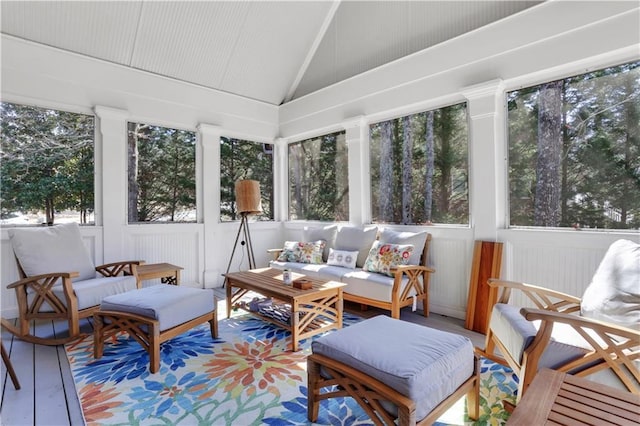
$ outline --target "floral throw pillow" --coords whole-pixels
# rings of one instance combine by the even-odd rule
[[[356,263],[358,255],[358,251],[336,250],[330,247],[327,262],[328,265],[338,266],[353,269],[356,267]]]
[[[375,241],[372,246],[368,256],[363,266],[363,270],[382,274],[393,277],[392,268],[401,265],[406,265],[414,248],[414,245],[402,245],[386,243],[382,243],[379,241]]]
[[[286,241],[283,250],[277,259],[278,261],[315,264],[319,264],[323,263],[322,255],[326,242],[323,240],[319,240],[314,242],[308,242]]]

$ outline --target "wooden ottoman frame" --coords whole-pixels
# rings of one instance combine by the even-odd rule
[[[466,394],[467,400],[468,414],[471,419],[477,419],[479,414],[479,359],[475,357],[473,374],[449,396],[440,403],[424,418],[417,421],[415,417],[416,413],[416,402],[380,381],[352,367],[320,354],[312,354],[307,357],[308,377],[308,419],[313,422],[317,421],[319,410],[319,404],[321,400],[340,397],[352,397],[364,410],[376,425],[395,425],[395,418],[383,408],[382,401],[392,402],[398,409],[398,426],[421,425],[431,425],[450,407]],[[321,393],[322,388],[336,386],[335,390]],[[325,378],[321,373],[321,368],[324,373],[328,374],[331,378]]]
[[[149,353],[151,373],[156,373],[160,366],[160,344],[181,334],[202,323],[209,322],[212,338],[218,338],[218,327],[216,309],[210,312],[166,330],[160,332],[160,325],[158,320],[140,315],[118,311],[104,311],[100,310],[94,313],[94,358],[98,359],[102,357],[103,353],[104,342],[121,331],[126,331]]]

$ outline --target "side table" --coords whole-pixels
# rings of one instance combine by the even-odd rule
[[[142,281],[160,278],[163,284],[180,285],[180,271],[184,269],[182,267],[167,263],[158,263],[154,264],[132,265],[134,274],[137,274],[137,287],[142,289]]]

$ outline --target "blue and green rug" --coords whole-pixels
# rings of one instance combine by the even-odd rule
[[[302,351],[293,353],[288,350],[289,333],[273,325],[246,314],[237,314],[219,322],[219,339],[211,340],[208,324],[198,327],[161,345],[161,368],[157,374],[149,374],[149,357],[139,344],[125,334],[106,344],[103,357],[95,361],[93,357],[93,340],[90,336],[65,346],[86,424],[92,425],[309,425],[307,418],[306,357],[310,350],[310,339],[301,342]],[[476,424],[504,425],[507,415],[502,408],[501,399],[511,399],[517,387],[516,379],[510,370],[483,359],[481,374],[481,417]],[[373,423],[351,398],[322,401],[317,425],[364,425]],[[438,420],[444,424],[469,424],[463,398]],[[362,319],[353,315],[344,314],[345,327]]]

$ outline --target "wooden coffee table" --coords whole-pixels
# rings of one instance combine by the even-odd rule
[[[312,282],[312,288],[307,290],[296,289],[291,285],[285,285],[282,280],[282,270],[264,268],[247,271],[226,273],[227,317],[230,317],[232,309],[236,307],[244,309],[239,302],[248,292],[254,292],[266,297],[274,298],[274,303],[288,303],[291,307],[291,316],[290,325],[256,312],[247,311],[263,319],[291,331],[292,336],[291,351],[298,351],[299,341],[332,329],[342,329],[343,305],[342,289],[346,284],[338,282],[315,279],[304,277]],[[294,280],[304,276],[298,274],[292,274]]]

